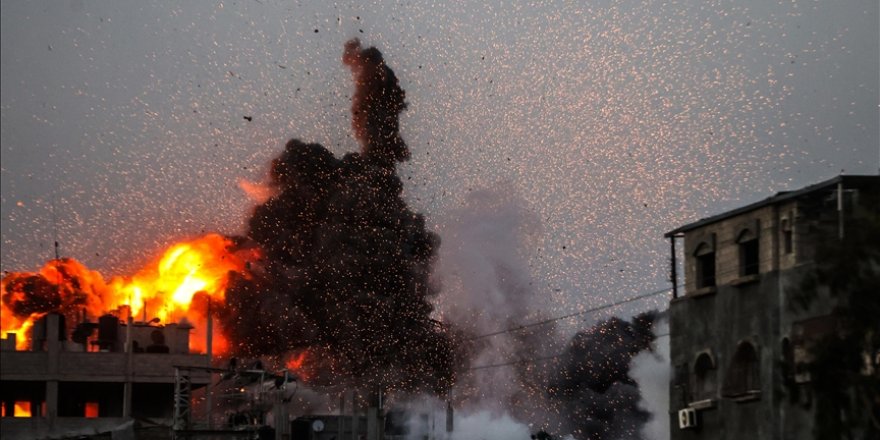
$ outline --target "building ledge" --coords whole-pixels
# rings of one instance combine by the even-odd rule
[[[761,396],[761,390],[751,390],[744,393],[732,396],[729,396],[730,400],[739,403],[745,403],[760,400]]]
[[[741,276],[730,283],[733,286],[741,286],[751,284],[759,281],[760,277],[760,274],[753,274],[749,275]]]
[[[696,401],[688,403],[688,407],[697,410],[703,410],[715,408],[717,405],[716,399],[705,399],[703,400]]]
[[[688,297],[697,297],[708,296],[713,295],[717,293],[717,286],[708,286],[696,290],[691,292],[686,295]]]

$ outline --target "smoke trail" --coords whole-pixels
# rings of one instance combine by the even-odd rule
[[[283,153],[271,163],[270,179],[278,193],[256,208],[249,222],[248,236],[259,244],[265,254],[262,262],[251,270],[256,274],[251,280],[237,279],[227,293],[227,304],[223,314],[226,332],[241,353],[252,355],[281,355],[297,350],[307,349],[316,381],[444,393],[453,381],[454,342],[448,330],[428,317],[433,310],[428,300],[435,292],[428,281],[430,266],[440,242],[436,235],[426,229],[424,217],[411,211],[401,197],[402,183],[395,173],[395,163],[408,159],[408,150],[400,135],[398,116],[405,107],[404,94],[393,72],[386,65],[380,52],[374,48],[362,49],[357,39],[347,42],[342,61],[351,68],[356,86],[352,107],[352,126],[362,150],[338,159],[323,146],[290,139]]]

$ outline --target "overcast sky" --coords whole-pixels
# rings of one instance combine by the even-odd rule
[[[253,204],[239,188],[240,180],[263,181],[267,163],[291,137],[323,143],[339,155],[358,148],[349,131],[350,74],[340,61],[344,41],[355,36],[383,51],[406,91],[409,105],[401,129],[414,157],[401,168],[407,200],[440,232],[476,191],[506,195],[530,216],[521,252],[529,263],[537,294],[547,295],[552,312],[565,312],[666,287],[668,249],[662,233],[686,222],[840,174],[877,174],[880,155],[878,128],[878,1],[731,1],[429,2],[302,2],[265,0],[211,1],[2,1],[2,174],[2,270],[34,270],[52,256],[54,203],[61,251],[108,275],[130,273],[172,242],[210,231],[239,234]]]

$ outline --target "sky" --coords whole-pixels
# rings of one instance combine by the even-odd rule
[[[878,1],[583,1],[579,2],[427,1],[319,2],[263,0],[211,1],[62,1],[2,2],[0,29],[2,51],[0,111],[0,205],[2,241],[0,265],[4,271],[35,270],[53,256],[56,235],[62,252],[109,276],[132,273],[173,242],[208,232],[240,234],[255,202],[241,189],[241,181],[264,182],[268,163],[291,137],[323,144],[339,155],[358,149],[349,124],[351,76],[340,60],[344,42],[355,36],[380,49],[406,92],[409,106],[402,116],[401,130],[413,157],[399,169],[406,199],[441,236],[481,203],[502,200],[505,207],[515,206],[516,221],[496,223],[516,230],[516,249],[546,316],[565,314],[669,287],[666,231],[697,219],[845,173],[877,175],[880,158],[880,60]],[[665,306],[665,296],[627,305],[629,311]]]

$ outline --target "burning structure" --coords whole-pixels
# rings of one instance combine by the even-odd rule
[[[322,146],[292,139],[271,167],[271,196],[255,209],[244,237],[208,235],[174,245],[137,274],[108,280],[75,260],[57,257],[36,273],[9,273],[2,280],[3,368],[4,436],[27,426],[25,437],[41,436],[67,429],[63,419],[162,417],[168,416],[175,367],[208,368],[212,355],[262,357],[273,364],[296,370],[296,375],[322,385],[444,393],[452,385],[456,347],[449,329],[429,317],[432,307],[427,299],[436,292],[427,279],[439,239],[425,228],[424,217],[410,211],[401,196],[402,185],[394,166],[410,156],[398,130],[405,94],[377,48],[362,48],[356,39],[346,44],[342,62],[351,68],[356,87],[352,100],[352,128],[363,149],[339,159]],[[208,374],[192,378],[195,386],[206,383]],[[166,401],[146,409],[133,403]],[[211,332],[212,315],[218,319],[218,333]],[[29,422],[12,419],[28,414]],[[146,330],[155,340],[140,337]],[[91,388],[84,383],[103,384]]]
[[[877,438],[880,382],[880,328],[878,324],[880,272],[880,176],[841,176],[796,191],[784,192],[753,204],[680,227],[666,234],[673,242],[673,280],[675,284],[675,242],[684,238],[685,293],[673,299],[670,306],[671,358],[675,374],[670,389],[673,439]]]
[[[65,315],[52,312],[44,315],[32,324],[29,350],[17,350],[17,334],[9,332],[0,349],[0,400],[2,404],[2,434],[4,438],[39,438],[96,434],[118,429],[134,419],[169,426],[174,414],[174,394],[177,381],[176,370],[182,367],[205,367],[210,363],[207,353],[190,353],[190,333],[193,327],[185,321],[161,325],[152,322],[122,321],[115,315],[103,315],[95,322],[81,321],[71,333],[66,332]],[[210,377],[207,371],[195,370],[186,376],[192,389],[208,385]]]

